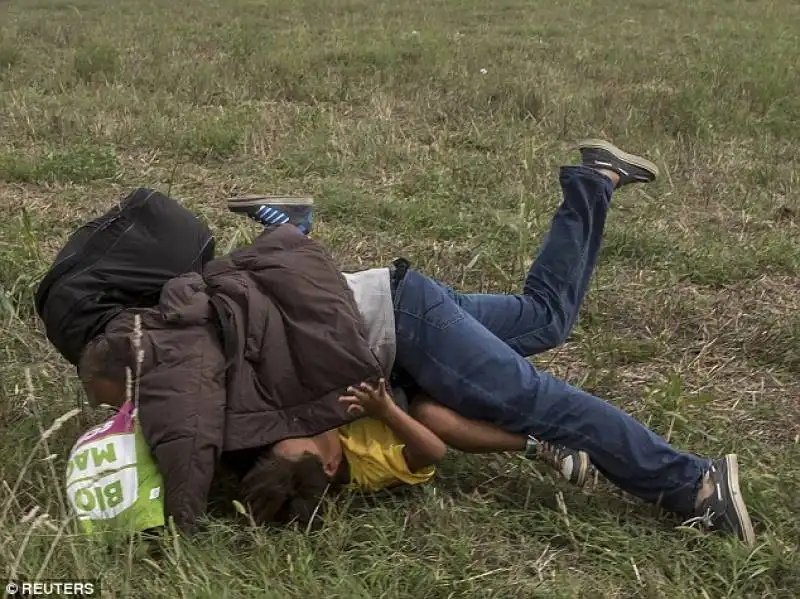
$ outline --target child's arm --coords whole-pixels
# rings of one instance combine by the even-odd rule
[[[361,384],[359,388],[352,387],[347,390],[353,395],[340,398],[343,403],[349,404],[348,411],[355,412],[362,412],[385,423],[405,444],[403,452],[409,471],[415,472],[440,461],[446,453],[446,446],[440,438],[424,425],[403,411],[396,405],[387,391],[385,382],[382,378],[377,389],[365,383]]]
[[[423,424],[400,409],[396,404],[392,403],[391,407],[379,418],[405,443],[403,454],[410,471],[415,472],[440,461],[446,453],[446,446],[442,440]]]
[[[510,433],[488,422],[471,420],[436,402],[426,395],[417,395],[411,402],[409,412],[413,419],[420,422],[441,439],[447,446],[463,452],[480,454],[502,452],[525,452],[529,440],[527,435]]]

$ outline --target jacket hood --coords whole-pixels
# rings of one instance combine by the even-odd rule
[[[209,320],[210,310],[209,297],[206,291],[206,285],[201,275],[194,273],[188,273],[167,282],[163,287],[159,303],[159,308],[164,321],[172,325],[180,325],[189,326],[206,324]]]

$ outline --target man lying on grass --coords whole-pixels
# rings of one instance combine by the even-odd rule
[[[159,278],[185,264],[196,264],[196,254],[209,255],[210,234],[170,199],[138,189],[123,205],[78,231],[60,255],[41,296],[72,318],[46,318],[49,335],[68,359],[81,344],[77,338],[109,311],[110,323],[80,350],[77,367],[91,403],[121,408],[112,420],[82,435],[71,452],[67,478],[68,496],[83,529],[112,536],[162,526],[168,513],[184,531],[193,528],[218,460],[240,477],[244,499],[258,506],[258,520],[310,520],[319,496],[331,481],[369,492],[397,485],[424,483],[434,475],[432,466],[446,450],[442,441],[398,407],[385,388],[376,396],[374,418],[359,418],[339,400],[337,381],[357,381],[349,351],[361,344],[359,328],[365,325],[364,354],[389,373],[394,359],[394,329],[383,310],[375,308],[375,292],[389,283],[386,268],[342,275],[320,255],[320,248],[292,228],[273,227],[291,221],[303,234],[311,230],[310,205],[280,197],[257,209],[268,227],[253,246],[231,256],[202,264],[195,274],[166,279],[154,310],[136,299],[137,285],[152,293]],[[336,457],[317,469],[316,460],[295,462],[264,460],[265,449],[277,441],[329,430],[319,438],[322,448],[339,448]],[[580,484],[588,472],[588,457],[519,436],[513,448],[527,448],[526,455],[543,459]],[[168,269],[158,262],[175,237],[187,241]],[[245,275],[267,290],[243,293]],[[92,269],[91,276],[78,279],[70,274]],[[348,298],[358,310],[347,319]],[[269,490],[260,486],[263,477],[272,481]],[[128,374],[136,375],[136,385],[127,385]],[[206,285],[215,291],[210,299],[202,290]],[[277,298],[274,290],[286,291],[285,300]],[[299,283],[292,278],[296,273],[307,279]],[[227,306],[225,297],[243,306]],[[119,278],[129,272],[140,278]],[[235,203],[253,205],[252,198]]]
[[[410,409],[436,436],[452,446],[469,451],[491,451],[503,446],[490,433],[488,441],[479,434],[462,436],[468,420],[486,422],[512,435],[507,446],[516,447],[523,438],[533,437],[558,448],[559,455],[581,465],[583,452],[606,478],[625,491],[648,502],[656,503],[686,520],[701,522],[707,528],[736,536],[752,546],[756,539],[740,489],[738,459],[733,453],[714,461],[678,450],[622,410],[536,368],[524,358],[554,348],[566,340],[574,324],[594,269],[613,191],[629,184],[652,182],[658,175],[657,166],[601,140],[588,140],[580,144],[581,164],[561,168],[560,180],[564,197],[538,255],[529,269],[522,295],[460,294],[410,269],[402,258],[383,271],[383,279],[371,295],[370,311],[382,310],[392,324],[395,360],[392,368],[449,410],[445,411],[431,403]],[[314,438],[282,440],[261,460],[271,465],[261,473],[255,468],[250,476],[266,489],[270,487],[269,469],[279,462],[296,461],[308,468],[309,454],[317,457],[317,467],[332,476],[341,450],[327,432]],[[231,209],[263,222],[257,203],[231,203]],[[425,465],[413,452],[405,452],[406,470]],[[373,406],[380,404],[353,393],[341,400]]]
[[[755,534],[740,492],[737,456],[731,454],[714,461],[679,451],[620,409],[536,368],[524,358],[563,344],[573,326],[593,272],[613,191],[628,184],[651,182],[659,173],[652,163],[600,140],[580,143],[581,165],[562,168],[560,179],[564,197],[520,295],[460,294],[410,269],[407,260],[398,259],[389,267],[340,276],[320,245],[304,235],[311,227],[294,228],[286,208],[258,199],[232,200],[230,210],[248,215],[267,227],[253,245],[206,264],[202,271],[167,281],[157,307],[122,310],[84,351],[79,370],[90,396],[98,400],[111,389],[123,390],[125,368],[140,369],[141,428],[164,478],[166,512],[188,531],[205,506],[208,484],[219,458],[240,468],[244,494],[257,514],[278,520],[309,518],[326,486],[342,477],[364,488],[371,488],[366,466],[360,473],[350,442],[360,446],[362,467],[376,455],[382,472],[372,488],[394,481],[421,482],[431,476],[430,466],[441,453],[437,438],[458,449],[477,452],[522,448],[523,443],[552,450],[553,462],[569,478],[581,483],[588,467],[586,457],[609,480],[628,493],[753,544]],[[383,393],[355,392],[362,381],[373,384],[388,373],[414,398],[422,391],[439,404],[411,402],[411,412],[424,429],[389,408]],[[381,416],[358,425],[351,403]],[[139,347],[131,346],[136,316],[144,322]],[[464,437],[467,420],[492,426]],[[346,425],[365,432],[361,439],[341,434]]]

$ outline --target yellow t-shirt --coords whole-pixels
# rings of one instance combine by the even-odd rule
[[[348,462],[350,473],[350,488],[355,488],[370,492],[375,492],[400,483],[412,485],[429,482],[435,474],[435,467],[432,465],[417,472],[410,471],[403,454],[404,444],[387,425],[376,419],[365,417],[338,428],[338,432],[344,455]]]

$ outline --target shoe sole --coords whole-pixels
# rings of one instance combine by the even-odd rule
[[[298,197],[282,196],[260,195],[250,195],[227,199],[227,204],[229,208],[244,208],[255,207],[263,205],[313,205],[314,201],[312,197]]]
[[[739,473],[738,456],[735,454],[729,454],[724,457],[727,471],[727,481],[731,499],[740,525],[743,539],[747,544],[751,546],[755,544],[755,534],[751,520],[748,511],[741,494],[739,479]]]
[[[603,140],[595,139],[589,139],[578,142],[578,149],[597,149],[606,151],[613,155],[617,159],[632,165],[645,171],[651,174],[654,179],[658,177],[660,172],[657,166],[650,161],[642,157],[625,152],[611,143]]]
[[[587,453],[580,451],[578,454],[580,460],[578,472],[578,475],[574,483],[577,487],[584,487],[587,481],[590,468],[590,462],[589,457]]]

